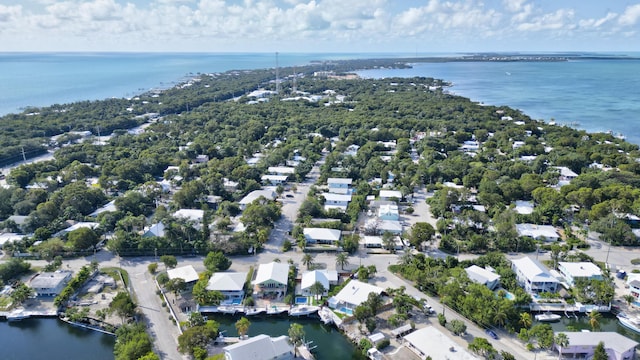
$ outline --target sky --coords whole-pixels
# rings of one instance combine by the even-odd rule
[[[208,52],[384,52],[427,53],[513,51],[640,51],[640,0],[396,0],[0,0],[0,51],[44,51]]]

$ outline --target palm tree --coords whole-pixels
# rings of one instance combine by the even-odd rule
[[[560,332],[556,336],[554,340],[555,344],[559,347],[558,352],[559,350],[559,356],[558,360],[562,358],[562,349],[567,347],[569,344],[569,340],[568,336],[564,333]]]
[[[327,290],[321,282],[317,281],[311,285],[309,289],[310,292],[314,295],[317,300],[318,296],[318,295],[322,295]]]
[[[249,320],[245,317],[240,318],[235,324],[235,326],[239,335],[241,339],[246,335],[251,324]]]
[[[340,252],[336,254],[336,266],[340,266],[343,271],[344,269],[344,267],[348,265],[349,265],[348,256],[349,255],[345,252]]]
[[[633,295],[627,294],[628,295],[624,295],[623,298],[627,303],[629,305],[630,305],[635,301],[635,297]]]
[[[589,314],[589,323],[592,328],[593,331],[600,328],[600,324],[599,320],[600,320],[602,316],[601,315],[597,310],[592,310]]]
[[[307,253],[303,256],[302,260],[302,264],[306,266],[308,270],[310,269],[313,264],[314,257],[311,254]]]
[[[503,306],[499,306],[496,310],[494,314],[493,319],[494,323],[500,326],[504,326],[508,317],[507,311],[506,310]]]
[[[520,314],[520,318],[519,322],[522,327],[527,329],[531,327],[532,323],[532,319],[530,313],[524,312]]]
[[[297,347],[302,344],[303,338],[305,337],[305,333],[303,328],[302,325],[296,323],[292,323],[289,328],[288,332],[289,340],[294,346],[294,357],[297,357]]]

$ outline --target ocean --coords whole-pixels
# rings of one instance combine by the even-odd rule
[[[520,110],[533,118],[565,124],[590,131],[609,131],[626,136],[627,140],[640,145],[640,133],[635,131],[640,120],[640,60],[585,60],[563,62],[470,62],[420,63],[409,69],[381,69],[360,71],[364,77],[421,76],[440,78],[453,83],[452,92],[487,105],[506,105]],[[28,106],[43,106],[83,100],[95,100],[113,97],[131,97],[151,89],[169,87],[194,74],[246,69],[271,68],[276,66],[276,53],[22,53],[0,53],[0,115],[19,111]],[[277,56],[280,67],[308,64],[312,61],[364,58],[451,56],[456,54],[336,53],[282,53]],[[630,56],[640,57],[640,53],[629,53]]]

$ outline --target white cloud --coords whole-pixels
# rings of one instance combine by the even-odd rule
[[[624,13],[620,16],[618,21],[620,25],[627,26],[631,26],[636,24],[640,18],[640,4],[634,4],[636,5],[629,6],[625,9]]]
[[[607,23],[614,19],[619,15],[610,11],[607,15],[599,19],[588,19],[580,20],[578,24],[579,24],[580,27],[585,28],[591,28],[596,29],[601,27]]]
[[[554,12],[535,17],[529,22],[522,23],[517,25],[517,29],[523,31],[560,30],[572,30],[575,26],[572,22],[574,15],[574,11],[571,9],[560,9]]]
[[[527,0],[503,0],[503,3],[506,9],[511,12],[518,12],[522,11],[525,6],[525,4]],[[527,5],[530,6],[532,5]]]
[[[6,23],[13,20],[21,15],[22,9],[21,5],[7,6],[0,4],[0,26],[2,23]]]

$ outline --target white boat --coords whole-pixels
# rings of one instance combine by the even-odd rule
[[[287,308],[280,308],[274,305],[267,309],[267,314],[272,315],[282,314],[283,313],[288,311]]]
[[[324,324],[331,324],[334,322],[332,312],[331,310],[325,307],[323,307],[319,310],[318,315],[320,316],[321,320]]]
[[[245,315],[248,316],[257,315],[263,313],[265,313],[267,310],[264,308],[253,308],[251,309],[245,309]]]
[[[319,307],[315,306],[298,306],[291,308],[289,311],[289,315],[292,316],[301,316],[313,314],[319,310]]]
[[[623,315],[618,315],[617,317],[621,325],[637,333],[640,333],[640,320],[638,319],[630,318]]]
[[[535,319],[538,321],[543,322],[550,322],[557,321],[561,319],[561,315],[549,313],[543,313],[545,314],[541,314],[535,315]]]
[[[235,314],[239,310],[232,306],[218,306],[217,308],[217,312],[223,313],[226,314]]]

